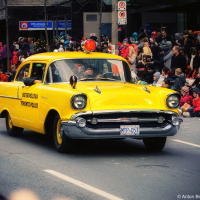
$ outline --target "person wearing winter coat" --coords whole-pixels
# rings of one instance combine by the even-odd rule
[[[127,39],[125,39],[124,38],[123,43],[120,48],[120,56],[126,59],[128,59],[129,53],[129,44]]]
[[[171,81],[171,88],[169,88],[177,91],[180,92],[182,87],[185,85],[186,81],[186,80],[182,72],[181,68],[177,68],[175,71],[175,75],[169,76],[169,78]]]
[[[181,94],[180,105],[181,107],[185,105],[185,104],[192,105],[192,102],[193,98],[190,94],[190,90],[188,86],[185,86],[181,88]]]
[[[160,72],[155,72],[153,75],[153,80],[154,80],[152,85],[155,86],[156,86],[157,83],[161,75]]]
[[[170,69],[174,71],[178,68],[181,68],[182,72],[185,72],[185,70],[187,62],[185,56],[180,54],[180,50],[181,50],[179,46],[174,46],[172,50],[173,55],[171,59],[171,65]]]
[[[168,78],[170,70],[168,69],[170,68],[164,67],[162,70],[161,74],[156,84],[157,87],[162,87],[164,80]]]
[[[192,102],[192,106],[194,107],[192,107],[187,110],[189,113],[191,117],[200,117],[200,90],[198,88],[194,88],[193,91],[193,97],[194,97]]]
[[[4,71],[0,70],[0,81],[3,82],[8,82],[8,76],[4,73],[2,72]]]
[[[195,80],[192,85],[192,87],[196,87],[200,89],[200,71],[196,76]]]
[[[11,61],[11,65],[13,65],[17,66],[18,62],[19,62],[18,53],[17,51],[13,51]]]

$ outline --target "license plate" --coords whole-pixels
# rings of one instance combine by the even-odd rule
[[[120,128],[120,135],[126,136],[133,135],[133,136],[136,135],[134,136],[140,135],[140,126],[138,125],[121,125]]]

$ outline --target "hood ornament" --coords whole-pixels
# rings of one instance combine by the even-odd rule
[[[150,88],[145,87],[142,89],[148,93],[151,93],[149,89]]]
[[[96,88],[93,90],[99,94],[101,94],[102,93],[100,89],[99,89],[97,85]]]

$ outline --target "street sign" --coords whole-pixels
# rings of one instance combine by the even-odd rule
[[[72,26],[72,24],[71,20],[66,20],[68,21],[47,21],[49,22],[41,21],[20,21],[19,24],[19,30],[27,31],[36,30],[45,30],[46,27],[48,29],[46,30],[51,30],[56,29],[61,30],[65,30],[66,27],[67,30],[71,30]]]
[[[125,11],[118,11],[118,17],[119,19],[123,19],[127,18],[127,12]]]
[[[127,18],[123,19],[118,19],[118,25],[127,25]]]
[[[27,30],[28,28],[28,22],[20,22],[19,24],[20,30]]]
[[[126,1],[118,1],[118,10],[121,11],[125,11],[126,9]]]
[[[126,0],[119,0],[118,3],[118,25],[126,25],[127,23],[127,10],[126,12],[127,7]]]
[[[127,12],[125,11],[118,11],[118,24],[121,25],[126,25],[127,23]]]

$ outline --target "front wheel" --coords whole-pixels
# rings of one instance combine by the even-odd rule
[[[162,137],[158,138],[145,138],[144,137],[143,142],[147,150],[153,152],[158,152],[162,151],[166,143],[166,137]]]
[[[54,119],[53,128],[53,135],[54,145],[57,151],[59,152],[63,152],[70,151],[72,148],[72,144],[70,139],[66,138],[66,136],[65,136],[63,131],[61,127],[61,120],[59,115],[57,114]]]
[[[23,131],[23,128],[18,127],[14,126],[11,118],[9,114],[7,114],[6,119],[6,127],[8,135],[13,136],[18,136],[22,135]]]

